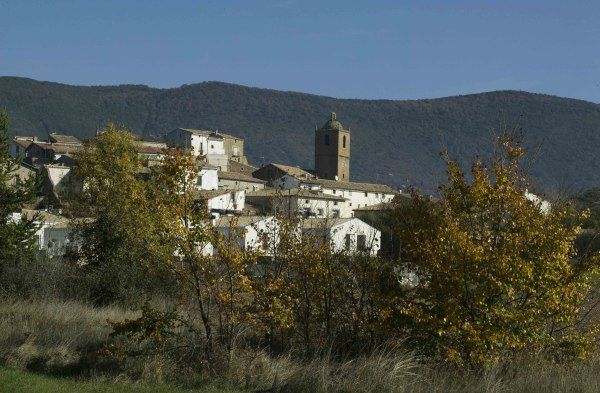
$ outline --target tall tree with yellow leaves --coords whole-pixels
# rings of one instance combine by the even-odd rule
[[[499,138],[499,148],[489,167],[480,162],[472,164],[470,178],[446,155],[448,182],[440,188],[440,200],[434,201],[413,191],[413,203],[410,208],[398,207],[396,215],[402,246],[401,261],[396,271],[411,274],[413,280],[397,298],[393,324],[403,327],[419,348],[458,364],[481,365],[519,351],[537,352],[548,351],[558,355],[586,356],[596,347],[593,338],[594,327],[581,321],[590,293],[592,282],[598,271],[599,261],[596,256],[578,256],[572,244],[579,229],[568,207],[556,205],[546,212],[539,204],[526,199],[527,180],[520,166],[525,152],[515,135],[508,134]]]

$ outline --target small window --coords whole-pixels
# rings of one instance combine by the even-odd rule
[[[365,197],[368,197],[368,192],[366,192],[364,193]]]
[[[214,145],[212,143],[210,147],[212,148],[210,149],[214,149]]]
[[[309,204],[309,199],[306,199],[305,202],[307,204]]]
[[[352,235],[350,234],[346,234],[345,241],[345,249],[349,251],[351,247],[352,239]]]
[[[325,137],[325,145],[328,146],[329,146],[330,142],[329,134],[326,134]]]
[[[332,216],[333,218],[337,218],[340,217],[340,210],[335,209],[335,210],[332,211]]]
[[[346,137],[344,134],[343,139],[343,148],[346,148]]]
[[[360,251],[366,251],[366,235],[358,235],[357,238],[357,249]]]
[[[318,215],[321,216],[323,215],[323,209],[318,209]]]
[[[332,194],[335,195],[336,194],[336,190],[334,190],[336,189],[332,190]]]
[[[337,206],[338,204],[338,202],[336,201],[334,201],[334,205]]]

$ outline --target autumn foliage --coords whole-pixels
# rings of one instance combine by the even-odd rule
[[[400,203],[386,220],[393,223],[400,253],[398,259],[335,253],[315,237],[300,231],[294,218],[276,217],[281,226],[279,243],[270,245],[271,255],[240,249],[233,238],[214,231],[206,208],[194,192],[193,177],[200,160],[175,151],[165,152],[164,160],[140,177],[140,165],[133,152],[131,134],[114,128],[101,135],[80,154],[80,179],[91,184],[85,193],[87,208],[96,219],[82,222],[79,256],[87,260],[90,271],[135,272],[123,278],[113,278],[127,284],[132,278],[147,283],[142,291],[167,282],[168,304],[152,304],[153,291],[148,290],[140,319],[112,323],[120,344],[109,349],[118,356],[153,356],[159,366],[173,361],[185,368],[192,364],[210,373],[231,361],[233,352],[243,346],[261,348],[273,354],[289,353],[302,358],[318,356],[354,356],[384,345],[408,347],[417,354],[476,368],[522,353],[545,353],[556,359],[590,356],[594,352],[596,327],[587,319],[599,259],[593,255],[578,255],[573,247],[580,219],[567,205],[555,204],[548,211],[526,197],[527,182],[520,165],[525,151],[511,135],[500,138],[498,152],[488,166],[476,161],[468,175],[445,155],[448,178],[436,200],[412,191],[412,204]],[[108,283],[109,291],[97,291],[107,299],[116,289]],[[209,245],[216,253],[204,252]]]
[[[468,177],[457,164],[446,156],[448,182],[440,188],[440,199],[433,201],[413,191],[413,205],[408,209],[398,209],[396,213],[402,241],[401,266],[418,278],[417,283],[403,291],[399,297],[393,320],[403,325],[403,329],[418,345],[429,353],[460,364],[477,365],[520,352],[529,353],[550,352],[558,356],[587,357],[595,348],[596,325],[582,322],[591,303],[591,289],[598,271],[599,261],[595,255],[577,255],[573,245],[579,230],[577,215],[567,206],[556,204],[549,210],[542,208],[540,201],[525,198],[527,183],[521,167],[524,150],[513,134],[500,137],[498,152],[488,167],[480,162],[474,163]]]

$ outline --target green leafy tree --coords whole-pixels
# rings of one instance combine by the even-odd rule
[[[461,364],[481,365],[519,351],[531,353],[546,351],[557,354],[585,357],[595,349],[594,326],[583,324],[582,319],[599,264],[597,256],[578,256],[574,248],[574,239],[580,229],[568,208],[556,205],[548,212],[541,211],[539,204],[525,199],[527,181],[519,166],[525,153],[518,139],[511,135],[500,137],[499,149],[489,168],[479,161],[472,165],[470,180],[457,163],[446,157],[448,180],[442,187],[440,201],[433,201],[414,192],[412,206],[400,208],[396,212],[402,244],[401,264],[397,270],[411,273],[419,279],[398,297],[395,317],[397,326],[402,326],[421,348],[426,348],[430,353]]]
[[[33,259],[35,251],[35,233],[38,228],[35,217],[12,220],[11,214],[19,211],[26,204],[30,202],[35,198],[38,188],[36,177],[32,175],[25,180],[15,176],[15,172],[19,167],[20,159],[14,159],[8,155],[9,141],[7,136],[9,119],[5,111],[0,111],[0,268],[4,271],[9,265]]]
[[[82,151],[76,154],[77,165],[74,169],[76,178],[83,185],[82,191],[72,205],[71,214],[75,217],[77,242],[71,255],[78,263],[82,263],[84,271],[90,280],[94,300],[102,304],[116,300],[134,301],[147,295],[147,290],[160,291],[163,287],[160,281],[160,274],[155,274],[157,266],[162,266],[162,260],[170,258],[174,251],[162,237],[167,225],[157,208],[152,182],[147,177],[149,170],[143,167],[141,159],[135,151],[135,137],[126,130],[118,128],[111,124],[96,137],[87,143]]]

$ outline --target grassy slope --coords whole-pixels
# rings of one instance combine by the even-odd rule
[[[482,374],[461,372],[433,364],[421,364],[412,355],[384,350],[345,362],[334,362],[326,358],[316,358],[308,362],[300,362],[288,356],[274,358],[261,351],[237,351],[232,356],[230,367],[223,376],[223,385],[245,387],[254,391],[269,391],[291,393],[317,392],[340,393],[356,392],[371,393],[421,393],[438,392],[477,393],[481,392],[498,393],[542,393],[565,392],[600,393],[600,361],[576,362],[563,367],[538,358],[517,360],[514,364],[499,364]],[[25,301],[0,299],[0,392],[21,392],[25,393],[48,392],[70,393],[75,392],[149,392],[232,392],[226,389],[208,388],[201,390],[186,390],[157,385],[124,383],[114,382],[124,375],[136,381],[151,381],[151,375],[143,375],[135,364],[124,365],[123,371],[103,371],[102,364],[88,353],[90,347],[97,347],[108,340],[108,329],[104,321],[108,318],[120,320],[133,317],[133,313],[116,307],[96,308],[78,302],[38,301]],[[173,378],[182,376],[179,370],[166,368],[166,375]],[[106,375],[107,380],[84,379],[91,375]],[[16,370],[39,370],[35,375]],[[41,375],[70,376],[69,379]]]
[[[216,388],[210,388],[199,390],[185,390],[172,387],[156,385],[118,383],[103,381],[79,381],[68,379],[63,379],[53,378],[7,369],[0,369],[0,392],[23,393],[39,393],[43,392],[64,393],[141,393],[181,393],[186,392],[209,393],[219,393],[236,392],[233,390],[224,390]]]
[[[280,162],[311,167],[313,163],[313,128],[324,123],[330,111],[336,111],[343,124],[350,127],[352,135],[352,179],[385,182],[393,185],[412,184],[430,192],[442,178],[443,166],[438,154],[442,147],[446,147],[450,154],[464,162],[471,162],[476,155],[485,156],[491,152],[492,130],[516,126],[526,130],[526,142],[533,150],[542,147],[531,170],[536,182],[548,188],[560,188],[572,191],[582,187],[589,188],[600,183],[600,158],[596,153],[600,147],[600,105],[583,101],[517,91],[504,91],[426,100],[397,101],[385,100],[351,100],[209,82],[168,89],[156,89],[143,86],[79,87],[19,78],[0,77],[0,107],[10,111],[14,133],[35,133],[41,136],[50,129],[85,137],[93,136],[97,129],[108,121],[123,123],[134,131],[149,137],[181,126],[224,130],[247,138],[246,150],[252,163]]]

